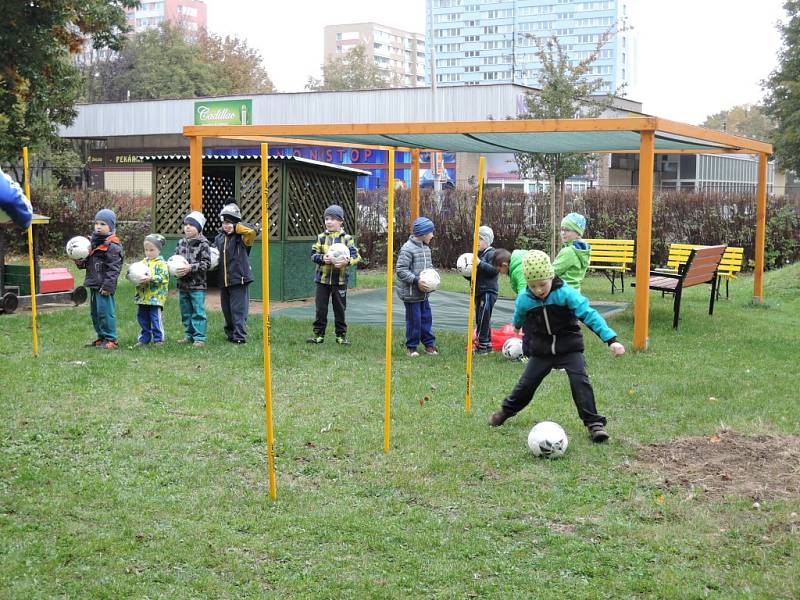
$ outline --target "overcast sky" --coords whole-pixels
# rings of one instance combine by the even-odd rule
[[[759,102],[764,96],[759,83],[775,68],[781,41],[775,26],[784,16],[781,0],[639,0],[633,23],[638,35],[637,82],[626,91],[629,98],[642,102],[645,113],[699,125],[707,116],[738,104]],[[323,29],[325,25],[371,21],[421,33],[425,31],[425,0],[380,1],[376,0],[206,0],[208,8],[208,29],[214,33],[235,35],[260,51],[269,75],[279,91],[301,91],[310,75],[319,77],[323,54]]]

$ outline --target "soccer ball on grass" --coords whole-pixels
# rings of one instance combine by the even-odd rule
[[[567,449],[568,445],[568,438],[563,428],[555,422],[549,421],[545,421],[536,424],[529,433],[527,442],[530,449],[535,456],[550,458],[555,458],[563,456]]]

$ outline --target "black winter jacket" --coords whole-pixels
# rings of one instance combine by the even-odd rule
[[[499,280],[498,282],[499,270],[491,263],[496,249],[490,246],[485,249],[478,252],[479,261],[477,271],[477,278],[475,291],[476,297],[489,292],[497,294],[499,291]]]
[[[105,290],[110,294],[114,294],[116,289],[117,281],[123,265],[123,251],[121,243],[117,237],[112,234],[101,244],[93,248],[90,255],[84,260],[76,261],[78,268],[86,270],[84,286],[91,289]]]
[[[217,269],[220,287],[229,287],[237,285],[246,285],[253,281],[252,269],[249,260],[249,255],[252,243],[257,234],[258,228],[248,223],[240,222],[236,224],[233,234],[228,235],[221,231],[214,240],[214,244],[220,253],[219,265]],[[250,240],[250,246],[245,242]]]

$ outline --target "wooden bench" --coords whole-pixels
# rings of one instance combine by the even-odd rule
[[[721,292],[721,280],[725,278],[726,298],[729,298],[729,282],[736,278],[736,274],[742,270],[744,249],[741,247],[734,247],[728,246],[724,253],[718,269],[717,296],[719,299]],[[683,264],[685,264],[692,249],[701,248],[706,246],[687,244],[671,243],[669,247],[669,254],[666,268],[661,270],[672,272],[678,272]]]
[[[602,272],[611,283],[611,293],[615,293],[617,286],[616,280],[618,274],[620,281],[619,289],[624,293],[624,275],[629,269],[634,260],[634,240],[620,239],[584,239],[591,247],[590,263],[588,269]]]
[[[677,329],[679,320],[680,304],[683,289],[689,287],[706,283],[711,284],[711,292],[709,308],[709,315],[713,315],[714,302],[717,294],[718,272],[719,265],[726,248],[725,244],[717,246],[706,246],[692,249],[683,267],[676,273],[655,270],[650,272],[649,289],[674,294],[674,309],[673,328]],[[635,282],[631,284],[635,288]]]

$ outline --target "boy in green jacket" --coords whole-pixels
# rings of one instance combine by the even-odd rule
[[[577,213],[570,213],[562,219],[560,233],[561,239],[564,245],[553,262],[553,267],[556,275],[568,285],[579,292],[590,262],[591,250],[590,245],[581,239],[586,226],[586,220],[584,216]]]

